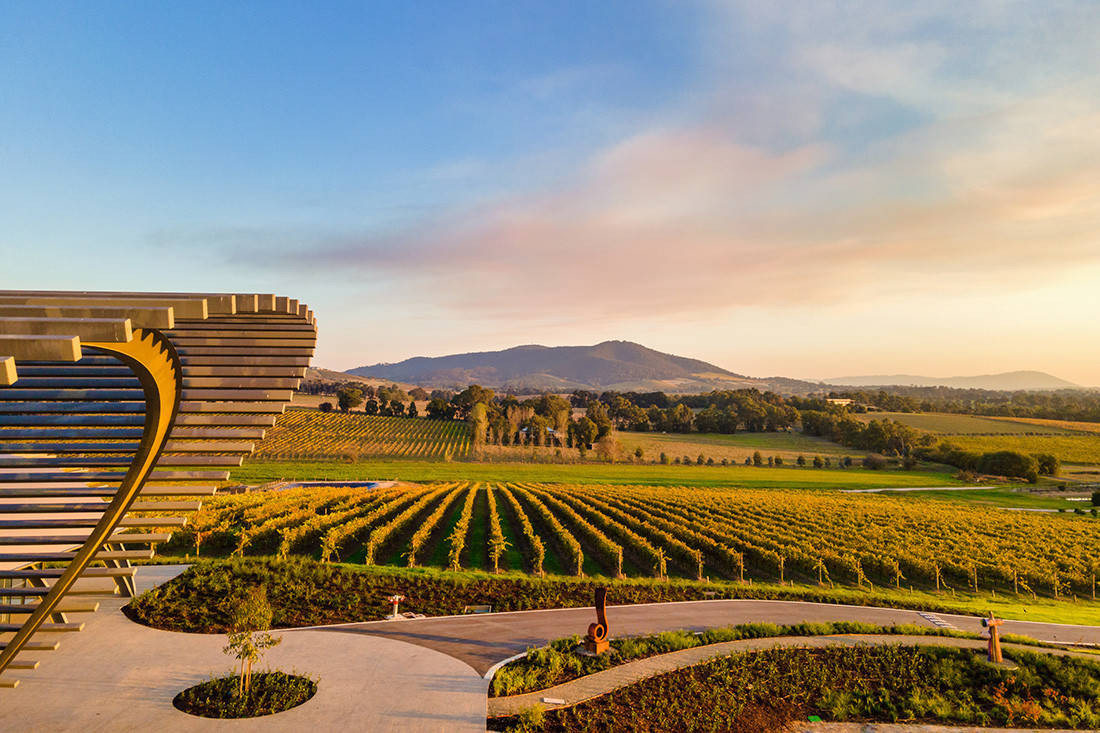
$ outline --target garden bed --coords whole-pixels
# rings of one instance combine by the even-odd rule
[[[238,697],[239,676],[235,675],[212,679],[182,691],[173,700],[173,706],[186,713],[205,718],[250,718],[270,715],[288,710],[304,703],[314,696],[317,690],[317,683],[308,677],[277,672],[262,672],[252,675],[250,691]]]
[[[787,724],[813,716],[836,721],[872,721],[1093,729],[1100,725],[1100,662],[1014,651],[1013,660],[1020,667],[1013,672],[988,664],[979,652],[938,647],[881,646],[773,649],[737,654],[643,680],[584,703],[543,713],[533,709],[520,718],[491,720],[493,730],[587,731],[618,730],[676,731],[717,730],[743,732],[780,729]]]
[[[733,598],[807,601],[855,605],[906,606],[902,597],[881,596],[866,592],[817,590],[808,588],[683,581],[634,580],[615,581],[557,577],[540,578],[518,574],[502,574],[338,565],[303,559],[248,558],[236,560],[206,560],[196,564],[180,576],[137,597],[123,609],[136,622],[165,630],[204,633],[225,633],[228,629],[232,600],[252,586],[263,585],[273,609],[273,628],[286,628],[383,619],[392,610],[386,599],[395,593],[405,596],[400,610],[433,616],[462,614],[466,606],[489,604],[495,612],[521,610],[592,606],[595,587],[607,585],[612,605]],[[965,608],[926,602],[914,602],[909,607],[935,611],[966,613]]]

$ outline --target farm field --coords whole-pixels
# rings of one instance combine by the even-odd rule
[[[952,435],[948,439],[951,444],[968,451],[981,452],[1008,450],[1018,451],[1026,454],[1041,453],[1054,454],[1062,463],[1087,464],[1100,464],[1100,435],[1089,435],[1079,434],[1044,435]]]
[[[1013,422],[1048,429],[1056,429],[1074,432],[1098,434],[1100,430],[1100,423],[1094,422],[1073,421],[1033,418],[995,417],[988,418],[989,419],[1002,422]]]
[[[915,501],[884,495],[843,495],[831,492],[544,484],[529,482],[489,483],[456,481],[378,489],[312,488],[214,497],[161,552],[169,554],[310,556],[365,565],[417,566],[612,577],[713,579],[853,588],[983,593],[993,589],[1011,597],[1092,598],[1100,569],[1100,547],[1095,543],[1099,520],[1081,516],[978,511],[966,505],[931,500]]]
[[[1055,424],[1038,424],[1034,422],[1023,422],[1013,418],[997,418],[945,413],[870,412],[853,414],[853,417],[868,423],[872,420],[889,419],[917,429],[942,435],[1037,434],[1065,435],[1072,434],[1074,430]],[[1058,423],[1062,421],[1042,421],[1046,423]]]
[[[671,459],[687,456],[694,462],[700,453],[706,458],[713,458],[717,461],[725,459],[741,463],[758,451],[766,458],[770,456],[780,456],[786,461],[794,461],[800,455],[810,460],[815,456],[841,456],[850,455],[858,458],[862,452],[846,448],[827,439],[804,435],[799,432],[789,432],[718,434],[693,433],[683,434],[620,432],[618,438],[628,456],[637,448],[642,448],[644,460],[655,461],[663,451]]]
[[[791,467],[701,466],[588,463],[569,464],[547,463],[483,463],[382,459],[370,459],[351,462],[328,460],[306,461],[273,461],[251,460],[232,472],[234,483],[259,484],[281,480],[349,481],[354,480],[392,480],[421,482],[444,481],[527,481],[588,484],[632,484],[652,486],[677,486],[814,489],[953,486],[962,483],[947,472],[915,471],[877,471],[854,468],[819,469]]]
[[[290,459],[378,456],[425,458],[465,457],[469,453],[470,441],[469,431],[464,423],[416,418],[369,416],[362,413],[326,413],[309,410],[290,410],[279,417],[275,426],[269,429],[267,435],[258,445],[255,455],[256,459]]]

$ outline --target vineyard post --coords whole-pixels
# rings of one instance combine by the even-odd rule
[[[697,567],[697,580],[703,580],[704,576],[704,565],[703,556],[701,551],[696,550],[695,555],[694,553]]]
[[[779,584],[784,584],[784,577],[785,561],[786,559],[784,555],[779,555],[778,558]]]
[[[663,548],[656,548],[657,556],[657,571],[659,579],[666,579],[667,567],[667,562]]]
[[[1018,582],[1018,572],[1014,567],[1013,572],[1014,595],[1019,595]]]
[[[739,582],[744,583],[744,557],[743,553],[739,552],[736,554],[738,569]]]
[[[623,562],[623,552],[620,546],[616,551],[616,578],[624,578],[623,569],[622,570]]]
[[[940,568],[937,564],[933,564],[935,579],[936,589],[938,593],[941,589],[941,572]]]

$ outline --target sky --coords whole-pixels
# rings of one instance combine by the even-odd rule
[[[1039,369],[1087,386],[1100,382],[1100,2],[1030,1],[818,2],[734,1],[524,2],[30,2],[0,3],[0,288],[272,292],[304,300],[317,312],[320,336],[315,364],[333,369],[523,344],[576,345],[622,338],[754,376],[831,377],[856,374],[910,373],[945,376]]]

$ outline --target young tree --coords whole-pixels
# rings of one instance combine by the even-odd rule
[[[268,600],[265,586],[259,585],[253,587],[237,600],[231,612],[230,631],[227,637],[228,643],[223,651],[241,662],[238,692],[239,697],[248,694],[250,688],[253,664],[261,660],[266,650],[280,643],[282,639],[268,634],[273,618],[273,610]]]

